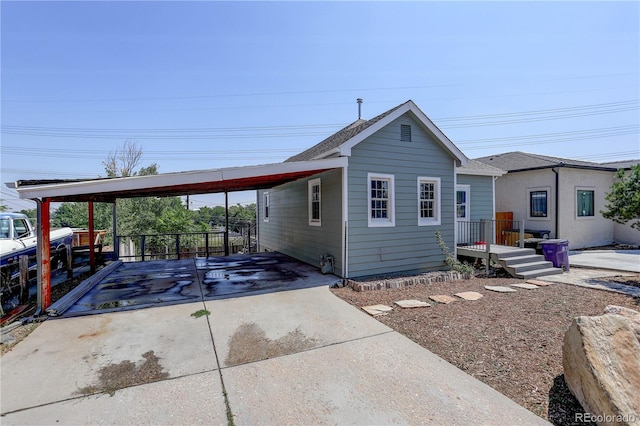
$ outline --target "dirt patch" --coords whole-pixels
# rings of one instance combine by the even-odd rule
[[[506,286],[523,281],[510,278],[473,278],[466,280],[414,285],[408,288],[357,292],[348,288],[332,289],[334,294],[357,307],[379,304],[394,306],[394,301],[409,299],[427,301],[430,295],[444,294],[453,295],[460,292],[473,291],[483,294],[481,299],[473,301],[460,300],[447,304],[435,304],[431,307],[415,309],[401,309],[396,307],[386,316],[377,317],[378,320],[502,393],[536,414],[558,425],[575,425],[575,413],[583,413],[582,407],[568,390],[564,382],[562,362],[562,346],[564,335],[574,317],[584,315],[601,315],[608,304],[624,306],[637,310],[640,306],[640,300],[629,296],[563,284],[556,284],[531,290],[519,289],[514,293],[498,293],[485,290],[484,285]]]
[[[7,333],[10,337],[8,342],[0,344],[0,356],[1,356],[10,351],[20,342],[40,325],[40,323],[33,323],[29,324],[21,325]]]
[[[241,325],[230,339],[229,344],[229,352],[225,362],[227,366],[237,365],[271,358],[275,357],[300,352],[315,347],[317,344],[316,339],[306,337],[298,328],[276,340],[272,340],[266,337],[264,330],[254,323]]]
[[[81,395],[87,395],[99,393],[109,393],[112,397],[117,390],[137,385],[159,381],[169,377],[168,373],[164,372],[162,367],[159,362],[160,359],[155,355],[153,351],[148,351],[141,356],[146,360],[137,366],[136,363],[126,360],[116,364],[111,364],[101,368],[99,372],[97,384],[82,388],[74,393]]]
[[[629,276],[617,276],[609,278],[606,279],[609,280],[609,281],[622,284],[636,287],[640,288],[640,273],[639,275]]]

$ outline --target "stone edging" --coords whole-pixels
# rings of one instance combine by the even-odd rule
[[[389,278],[369,281],[356,281],[349,279],[346,285],[357,292],[372,290],[377,290],[403,288],[420,284],[428,284],[438,282],[454,281],[471,278],[472,274],[464,274],[454,271],[441,272],[431,273],[415,276]]]

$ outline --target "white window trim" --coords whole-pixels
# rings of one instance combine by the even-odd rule
[[[368,220],[368,227],[395,227],[395,190],[394,175],[389,174],[369,173],[368,172],[366,185],[367,191],[367,209],[366,209]],[[371,218],[371,180],[389,180],[389,194],[388,213],[389,217],[384,219]]]
[[[551,209],[551,187],[534,187],[526,189],[526,210],[527,220],[534,221],[548,221],[552,218]],[[531,193],[539,191],[547,191],[547,215],[543,217],[541,216],[531,216]]]
[[[322,212],[322,192],[321,179],[317,178],[308,181],[308,217],[310,226],[321,226]],[[313,208],[312,210],[312,190],[314,186],[319,186],[319,213],[320,217],[315,221],[312,217]]]
[[[588,187],[576,186],[574,193],[574,203],[575,219],[580,221],[585,220],[592,220],[596,219],[597,210],[596,207],[596,187]],[[592,216],[578,216],[578,212],[577,191],[591,191],[594,193],[594,197],[593,201],[594,205],[594,211]]]
[[[432,226],[441,224],[441,179],[438,177],[417,177],[417,210],[418,226]],[[435,183],[435,218],[423,218],[420,216],[421,206],[420,204],[421,200],[421,183]]]
[[[263,221],[265,222],[269,222],[270,220],[270,193],[268,192],[264,192],[263,195],[263,209],[262,207],[263,213]]]

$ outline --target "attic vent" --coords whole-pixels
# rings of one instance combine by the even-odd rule
[[[410,125],[401,124],[401,141],[406,142],[412,142],[411,127]]]

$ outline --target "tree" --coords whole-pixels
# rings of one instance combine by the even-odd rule
[[[133,176],[136,174],[134,170],[141,161],[143,152],[141,148],[137,146],[137,144],[134,139],[127,139],[124,143],[122,148],[109,153],[109,154],[106,160],[102,162],[108,177],[126,177]]]
[[[611,186],[611,192],[607,193],[605,199],[610,203],[605,206],[606,210],[600,210],[603,217],[610,219],[617,223],[623,224],[627,224],[636,229],[640,230],[640,163],[631,168],[631,172],[627,173],[622,169],[618,170],[616,175],[617,181]]]
[[[5,205],[1,203],[0,204],[0,212],[4,212],[4,211],[8,210],[8,207]]]
[[[37,220],[37,209],[33,208],[35,209],[26,209],[20,210],[20,213],[25,214],[30,220],[33,224],[35,224]]]

